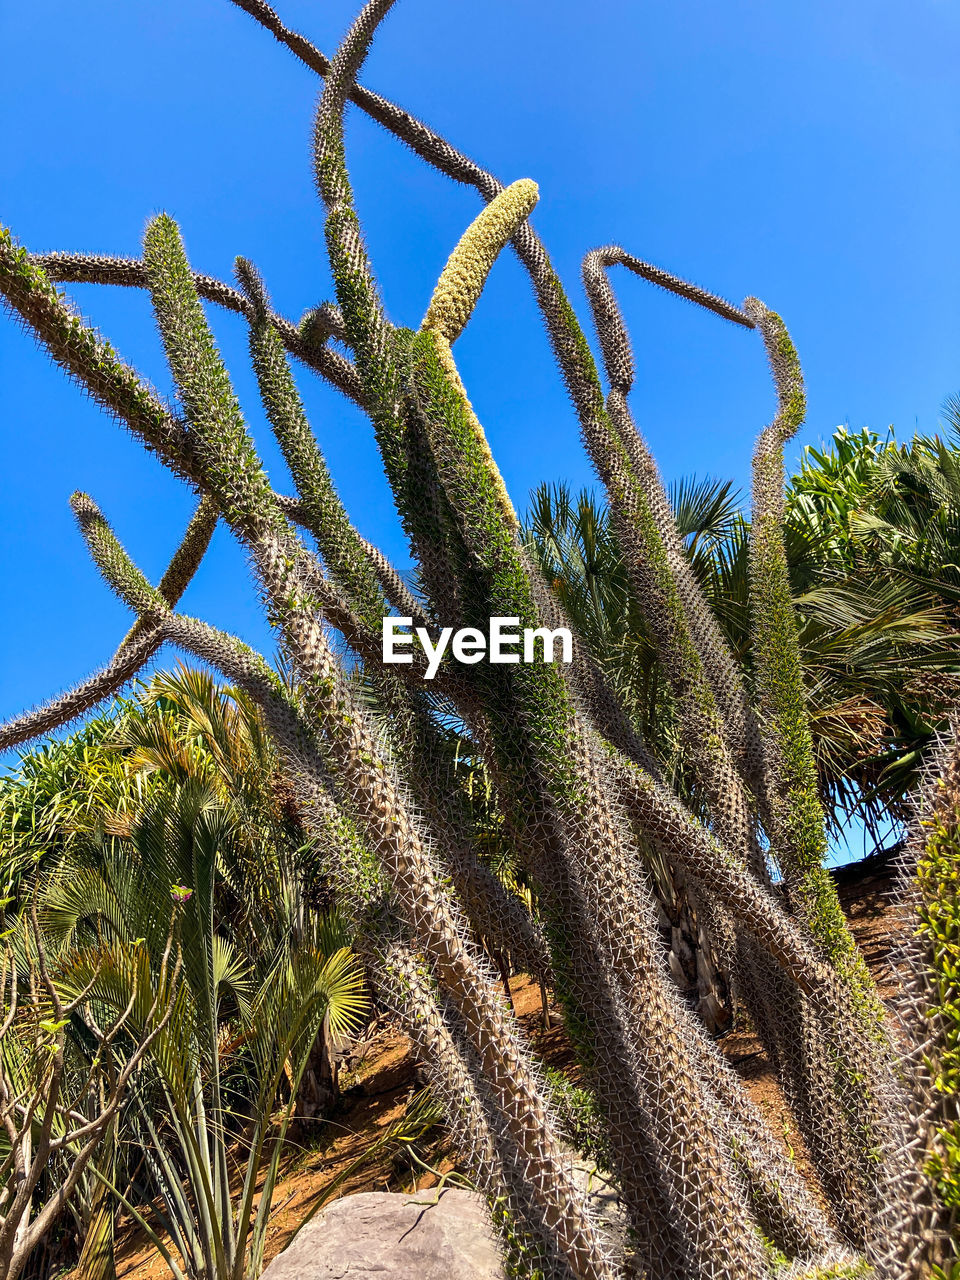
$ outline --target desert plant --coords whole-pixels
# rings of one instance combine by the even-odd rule
[[[612,246],[588,255],[584,271],[611,390],[607,396],[580,324],[529,221],[538,194],[529,179],[504,187],[411,116],[355,83],[371,40],[394,0],[370,0],[331,63],[258,0],[236,0],[325,79],[315,121],[315,169],[336,296],[295,326],[275,314],[251,264],[237,261],[239,290],[191,271],[177,224],[162,214],[148,224],[142,261],[28,254],[5,232],[0,243],[0,293],[57,362],[211,506],[244,546],[294,683],[234,638],[175,611],[174,592],[147,583],[90,497],[74,494],[73,507],[91,555],[108,584],[137,615],[140,634],[172,643],[215,667],[257,704],[381,997],[403,1017],[463,1152],[521,1272],[612,1280],[630,1266],[657,1280],[692,1276],[752,1280],[789,1263],[797,1276],[917,1276],[913,1243],[936,1193],[915,1141],[933,1085],[927,1068],[899,1071],[899,1045],[849,936],[822,861],[824,818],[817,791],[782,534],[783,444],[804,415],[799,363],[781,320],[755,299],[738,308]],[[423,697],[421,659],[388,673],[381,665],[380,618],[396,606],[435,637],[440,627],[484,627],[491,616],[515,617],[522,627],[555,627],[568,621],[521,540],[520,525],[452,355],[495,258],[511,241],[529,274],[608,504],[625,568],[668,683],[698,808],[671,786],[620,698],[576,635],[573,663],[441,664],[432,688],[456,711],[489,772],[505,831],[537,889],[553,981],[604,1129],[605,1147],[631,1226],[631,1259],[612,1256],[573,1177],[548,1090],[465,923],[479,909],[518,939],[530,926],[498,882],[480,876],[444,751],[436,749],[437,708]],[[689,565],[654,463],[628,412],[632,355],[607,272],[618,264],[765,339],[779,404],[756,453],[749,592],[754,694]],[[451,254],[418,331],[392,325],[381,303],[346,169],[342,116],[350,99],[448,175],[475,186],[487,203]],[[801,1178],[670,978],[649,879],[647,849],[681,868],[774,1062],[814,1161],[819,1195]],[[288,371],[290,353],[338,386],[368,412],[416,566],[422,601],[355,532],[335,493]],[[180,402],[169,408],[64,301],[54,281],[83,279],[148,288]],[[298,490],[293,499],[276,494],[266,476],[202,309],[201,296],[246,316],[260,391]],[[20,740],[116,689],[127,668],[121,655],[73,697],[15,723],[0,741]],[[376,709],[330,642],[334,627],[363,664]],[[320,558],[298,536],[298,522],[316,537]],[[781,868],[787,892],[773,889],[770,864]]]
[[[35,1247],[53,1227],[112,1127],[147,1055],[169,1026],[177,997],[181,961],[175,908],[171,914],[169,893],[156,925],[163,937],[153,973],[139,945],[95,946],[84,953],[85,980],[77,984],[75,972],[54,961],[39,922],[35,897],[15,919],[4,918],[0,964],[0,1271],[11,1280],[20,1275]],[[126,997],[107,1021],[92,1015],[97,983],[123,976]],[[74,1020],[81,1023],[94,1045],[90,1065],[72,1063],[67,1029]],[[43,1194],[38,1189],[51,1161],[59,1163],[59,1175]]]
[[[361,976],[336,918],[289,921],[282,940],[271,943],[269,920],[259,938],[246,927],[242,950],[219,915],[221,848],[232,841],[231,816],[210,790],[193,780],[165,789],[137,819],[120,855],[102,855],[84,865],[64,863],[41,894],[49,936],[59,944],[63,958],[105,1009],[123,1008],[133,998],[123,973],[88,974],[76,944],[91,933],[128,947],[135,937],[148,956],[157,954],[157,905],[173,891],[181,899],[180,930],[184,955],[182,984],[170,1020],[152,1047],[137,1087],[126,1099],[118,1139],[138,1154],[141,1171],[123,1190],[101,1175],[109,1189],[154,1242],[178,1280],[206,1277],[241,1280],[258,1275],[282,1149],[306,1065],[325,1018],[337,1035],[353,1029],[364,1007]]]
[[[11,902],[35,892],[48,948],[68,973],[83,966],[86,950],[107,940],[110,946],[161,945],[154,924],[173,884],[206,884],[207,899],[185,898],[179,920],[189,939],[184,997],[196,1015],[198,993],[215,990],[215,1007],[205,1019],[177,1010],[176,1034],[153,1046],[142,1067],[139,1089],[132,1091],[68,1206],[83,1242],[79,1265],[85,1278],[112,1266],[113,1215],[119,1195],[142,1219],[158,1193],[164,1222],[191,1273],[257,1266],[268,1213],[239,1201],[216,1242],[228,1170],[227,1144],[249,1146],[241,1157],[257,1167],[268,1153],[266,1184],[256,1193],[268,1207],[281,1141],[293,1114],[301,1125],[316,1121],[336,1100],[330,1042],[359,1009],[356,964],[347,957],[345,931],[335,915],[322,915],[325,887],[311,873],[305,838],[257,709],[241,692],[219,686],[207,672],[185,668],[158,676],[88,730],[24,758],[4,788],[11,856],[22,871]],[[100,997],[99,1019],[108,1021],[127,992],[116,974],[108,993],[96,982],[89,999]],[[90,1057],[90,1044],[66,1029],[68,1057]],[[278,1085],[269,1054],[280,1055],[284,1102],[271,1123]],[[171,1092],[169,1073],[179,1051],[176,1079],[188,1088]],[[47,1176],[56,1186],[63,1161],[55,1154]],[[221,1089],[221,1040],[226,1034],[234,1048],[223,1060]],[[167,1120],[155,1124],[150,1108],[158,1103]],[[192,1143],[183,1113],[192,1107]],[[144,1140],[145,1124],[159,1141]],[[201,1174],[213,1169],[213,1187]]]

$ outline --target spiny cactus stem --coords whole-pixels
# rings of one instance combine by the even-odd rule
[[[720,1121],[729,1131],[734,1162],[747,1180],[764,1229],[780,1247],[792,1255],[811,1256],[839,1243],[835,1227],[816,1200],[805,1180],[778,1141],[771,1134],[761,1113],[750,1097],[742,1082],[716,1045],[701,1034],[699,1046],[699,1065],[708,1089],[717,1101]]]
[[[219,516],[215,501],[210,495],[205,495],[201,499],[183,537],[181,543],[170,562],[157,587],[160,594],[172,606],[176,605],[198,569],[211,541]],[[129,642],[133,637],[135,629],[126,637],[124,643]]]
[[[610,267],[619,264],[644,279],[665,290],[690,301],[727,320],[747,328],[754,328],[754,322],[747,313],[721,298],[666,271],[636,258],[617,245],[608,245],[589,252],[583,259],[582,274],[600,341],[605,366],[611,385],[625,395],[631,390],[635,374],[631,344],[621,311],[607,273]]]
[[[819,800],[816,765],[806,706],[799,640],[783,531],[784,489],[783,444],[797,432],[806,414],[803,381],[798,357],[781,318],[752,297],[743,304],[763,336],[776,386],[779,412],[759,438],[754,459],[753,520],[750,563],[750,599],[757,682],[765,725],[771,777],[778,780],[771,839],[797,912],[801,914],[815,939],[845,981],[862,994],[877,1020],[883,1016],[870,978],[844,918],[835,887],[823,867],[827,848],[825,817]]]
[[[348,97],[368,115],[402,140],[424,160],[457,181],[476,186],[483,191],[486,199],[492,199],[502,187],[494,178],[458,152],[410,113],[360,85],[354,83],[349,88]],[[327,77],[331,66],[330,60],[305,37],[285,26],[273,9],[261,0],[232,0],[241,8],[268,30],[309,68],[322,77]]]
[[[544,248],[529,223],[523,222],[514,235],[513,246],[531,276],[552,344],[568,390],[583,424],[595,408],[599,385],[592,356]],[[459,152],[447,141],[404,109],[356,84],[347,89],[349,97],[371,117],[400,139],[429,164],[454,180],[474,187],[488,204],[504,190],[504,185],[494,176]],[[327,76],[331,63],[308,40],[285,27],[271,8],[257,0],[233,0],[268,29],[319,75]]]
[[[474,1037],[488,1079],[494,1082],[507,1124],[526,1161],[530,1177],[576,1274],[585,1277],[613,1276],[587,1218],[579,1210],[577,1193],[567,1179],[558,1151],[543,1141],[549,1130],[533,1079],[528,1076],[522,1053],[490,980],[483,975],[462,942],[415,825],[411,822],[399,787],[365,724],[363,713],[352,705],[341,685],[321,632],[307,618],[287,615],[282,623],[305,688],[351,796],[351,800],[385,866],[399,905]]]
[[[194,432],[207,479],[229,524],[247,545],[275,626],[279,631],[332,764],[336,767],[369,841],[382,860],[400,906],[475,1039],[476,1048],[547,1217],[575,1271],[584,1280],[612,1279],[613,1273],[556,1144],[544,1102],[491,982],[460,939],[458,920],[436,878],[430,858],[398,782],[364,713],[342,681],[310,593],[303,590],[309,559],[277,505],[245,427],[228,378],[205,322],[176,226],[163,215],[152,222],[145,237],[145,259],[166,349]],[[164,607],[122,559],[99,525],[88,538],[106,576],[122,578],[128,599],[148,612]]]
[[[320,596],[327,595],[324,606],[329,619],[344,635],[348,642],[365,661],[376,664],[382,655],[381,636],[362,621],[359,609],[352,609],[346,602],[335,597],[328,585],[321,588],[322,577],[309,561],[304,567],[308,579]],[[438,624],[423,611],[423,605],[408,590],[391,562],[373,545],[358,536],[357,544],[362,550],[389,603],[399,615],[412,617],[414,626],[422,626],[433,636]],[[475,701],[464,682],[456,677],[456,673],[441,666],[434,678],[434,688],[448,697],[464,712],[475,706]],[[278,507],[291,522],[313,534],[316,521],[301,498],[275,494]],[[414,663],[402,666],[401,675],[413,688],[421,688],[426,665],[423,656],[414,654]]]
[[[514,236],[513,246],[531,276],[552,344],[568,390],[583,424],[595,408],[599,385],[592,356],[545,250],[529,223],[523,222]],[[494,200],[505,188],[499,180],[458,151],[447,141],[404,109],[356,84],[347,89],[349,97],[371,117],[400,139],[429,164],[454,180],[475,187],[486,203]],[[319,75],[327,76],[331,63],[308,40],[285,27],[271,8],[258,0],[233,0],[268,29]]]
[[[500,192],[473,221],[461,238],[441,273],[420,328],[430,330],[450,344],[456,341],[468,322],[494,262],[535,206],[539,195],[537,185],[529,179],[521,179]]]
[[[307,417],[280,339],[269,322],[269,301],[262,279],[250,262],[238,258],[234,270],[250,304],[250,351],[260,393],[271,426],[299,493],[301,516],[315,538],[328,572],[339,586],[350,609],[357,614],[357,622],[374,633],[379,632],[383,616],[388,612],[385,598],[356,531],[340,499]]]
[[[369,0],[352,24],[332,62],[318,104],[314,127],[315,174],[319,193],[327,210],[326,231],[332,266],[348,339],[362,366],[368,383],[383,389],[392,382],[390,327],[385,318],[363,244],[345,161],[343,136],[345,103],[368,51],[375,31],[396,0]]]
[[[483,975],[460,939],[457,923],[435,877],[431,863],[390,766],[339,676],[316,618],[299,608],[282,603],[284,576],[277,545],[265,541],[254,551],[257,564],[301,681],[305,697],[323,731],[328,748],[349,791],[352,803],[393,884],[399,906],[469,1027],[488,1078],[493,1082],[510,1131],[521,1150],[537,1194],[576,1274],[585,1277],[613,1276],[558,1153],[547,1136],[551,1127],[517,1041],[489,978]]]
[[[804,994],[813,997],[826,986],[831,986],[829,969],[817,957],[788,915],[778,906],[767,888],[759,883],[682,805],[676,797],[645,775],[642,770],[621,760],[615,764],[628,804],[635,807],[640,824],[652,840],[712,897],[721,904],[740,925],[753,935],[764,949],[781,965]]]
[[[805,414],[803,383],[797,352],[781,319],[754,298],[743,304],[763,336],[775,382],[779,411],[760,437],[754,457],[753,522],[750,555],[750,611],[756,685],[768,759],[771,850],[782,869],[790,907],[834,973],[834,1013],[820,1013],[821,1026],[809,1029],[810,1097],[808,1123],[816,1124],[814,1114],[838,1107],[847,1120],[838,1153],[843,1163],[836,1176],[859,1180],[861,1191],[845,1195],[842,1209],[851,1225],[858,1215],[868,1248],[877,1235],[874,1217],[884,1203],[901,1196],[910,1176],[897,1135],[909,1106],[898,1071],[886,1013],[842,911],[835,885],[824,865],[827,848],[825,819],[817,787],[817,773],[805,697],[798,631],[784,537],[784,444],[799,429]],[[822,1090],[823,1106],[815,1094]]]
[[[669,1187],[684,1234],[697,1261],[705,1270],[717,1263],[712,1216],[723,1217],[725,1231],[738,1242],[726,1261],[731,1276],[754,1276],[759,1259],[739,1185],[712,1130],[704,1098],[680,1036],[672,1034],[677,1017],[650,942],[652,904],[641,891],[630,860],[619,848],[618,814],[611,810],[593,751],[574,714],[561,678],[547,666],[511,669],[520,735],[536,772],[536,787],[549,796],[576,839],[567,847],[571,876],[601,941],[598,948],[610,980],[623,1003],[626,1036],[640,1071],[648,1067],[649,1046],[657,1039],[669,1060],[655,1086],[645,1079],[642,1090],[665,1187]],[[497,476],[490,468],[480,429],[470,413],[462,387],[437,349],[443,337],[426,329],[417,337],[414,385],[440,476],[471,554],[483,568],[499,606],[523,618],[533,616],[534,606],[513,528],[505,512]],[[697,1181],[709,1178],[712,1193],[685,1201],[679,1189],[689,1167],[675,1089],[681,1080],[687,1123],[693,1114],[701,1115]]]
[[[515,528],[520,524],[481,426],[471,405],[452,354],[451,346],[468,322],[491,269],[500,252],[532,210],[538,198],[538,189],[533,181],[521,179],[504,190],[473,221],[456,246],[440,276],[421,326],[421,332],[429,332],[434,336],[436,354],[451,383],[458,391],[467,417],[485,457],[487,469],[495,485],[504,518]]]
[[[322,609],[366,659],[380,654],[380,643],[369,608],[361,618],[329,583],[294,534],[263,471],[220,356],[206,322],[176,225],[162,214],[149,225],[145,239],[145,265],[166,348],[190,420],[204,483],[209,486],[229,523],[256,556],[267,538],[274,542],[271,554],[283,565],[287,589],[317,609]],[[313,468],[309,478],[326,483],[325,511],[341,513],[341,534],[353,530],[333,490],[304,420],[301,424],[302,440],[297,458],[290,454],[291,439],[283,434],[283,419],[274,415],[296,474],[301,474],[306,444],[312,452]],[[416,661],[407,674],[411,679],[423,673]],[[261,336],[269,341],[273,330],[263,330]],[[292,379],[281,390],[294,391]],[[290,379],[284,360],[280,369]]]
[[[898,1260],[910,1274],[951,1276],[960,1271],[960,1025],[957,1015],[960,998],[956,959],[960,946],[960,712],[955,708],[932,756],[915,802],[900,872],[899,897],[904,930],[895,969],[900,988],[898,1016],[913,1048],[904,1066],[912,1081],[909,1140],[915,1168],[925,1172],[901,1241]]]
[[[573,643],[573,662],[571,666],[571,683],[575,688],[578,706],[603,738],[656,781],[660,781],[660,765],[617,699],[597,661],[589,651],[555,596],[548,588],[539,566],[523,547],[521,553],[538,615],[545,626],[552,629],[562,626],[570,630]]]
[[[700,786],[709,802],[718,835],[729,847],[744,851],[751,871],[760,879],[766,876],[765,862],[758,841],[751,800],[738,767],[733,745],[728,742],[723,715],[693,635],[684,601],[657,518],[657,510],[637,478],[629,456],[600,400],[584,428],[584,440],[609,496],[612,517],[623,552],[626,571],[647,608],[647,617],[663,657],[663,664],[677,700],[684,743]]]
[[[765,801],[764,760],[759,727],[749,703],[742,674],[712,609],[692,570],[686,550],[677,528],[670,502],[654,459],[630,412],[624,392],[614,387],[606,398],[608,415],[631,460],[634,476],[643,490],[662,539],[665,555],[685,614],[691,637],[723,720],[726,736],[742,777],[760,805]]]
[[[392,563],[379,549],[360,536],[358,543],[367,556],[373,571],[387,600],[399,616],[408,616],[412,618],[414,626],[423,626],[430,630],[436,626],[436,621],[428,617],[421,602],[413,595]]]
[[[15,244],[8,228],[0,227],[0,292],[12,313],[42,342],[53,359],[75,379],[101,407],[136,434],[151,452],[157,453],[172,470],[193,485],[203,488],[193,446],[184,426],[134,370],[119,358],[109,343],[81,320],[27,252]]]
[[[31,710],[12,717],[0,726],[0,750],[6,750],[52,732],[76,719],[115,694],[141,671],[159,649],[164,638],[157,629],[138,622],[138,635],[133,639],[123,641],[109,662],[100,670],[68,691]]]
[[[164,640],[161,633],[138,618],[106,666],[87,680],[35,710],[21,714],[0,726],[0,750],[5,750],[63,726],[113,695],[136,675],[156,653]],[[191,580],[205,553],[217,521],[217,508],[210,497],[204,497],[200,502],[181,543],[158,586],[158,591],[170,605],[175,605]]]
[[[450,1021],[458,1021],[455,1010],[445,1017],[424,967],[405,942],[373,938],[370,950],[371,970],[388,1008],[393,1010],[407,1030],[416,1053],[444,1106],[456,1145],[489,1201],[494,1225],[511,1233],[505,1241],[508,1266],[523,1268],[518,1274],[544,1274],[541,1269],[548,1268],[543,1280],[573,1280],[573,1273],[563,1257],[555,1257],[556,1247],[551,1248],[536,1198],[517,1167],[517,1151],[504,1133],[498,1131],[495,1142],[491,1122],[503,1128],[496,1106],[491,1104],[481,1070],[471,1071],[466,1055],[451,1032]],[[513,1159],[503,1157],[512,1151]]]
[[[573,1273],[544,1228],[543,1211],[523,1176],[523,1160],[504,1126],[503,1118],[469,1046],[469,1034],[452,1008],[441,1009],[441,996],[427,967],[414,951],[409,932],[388,900],[388,888],[374,867],[369,875],[369,857],[353,824],[345,820],[334,799],[326,769],[313,749],[287,751],[286,763],[306,825],[319,842],[324,868],[338,886],[343,906],[351,919],[370,986],[399,1018],[442,1104],[461,1157],[488,1198],[494,1225],[503,1234],[509,1263],[536,1276],[544,1267],[543,1280],[572,1280]]]
[[[63,283],[89,283],[140,288],[148,288],[147,272],[142,260],[116,257],[107,255],[59,253],[31,255],[34,262],[44,270],[50,280]],[[291,355],[312,368],[355,403],[363,408],[363,396],[359,376],[354,365],[340,353],[323,344],[307,343],[297,326],[278,314],[270,312],[269,320]],[[249,304],[242,294],[217,278],[200,273],[192,273],[197,292],[203,298],[237,314],[249,314]]]
[[[583,260],[582,273],[611,387],[606,410],[632,465],[634,475],[644,493],[657,526],[693,640],[722,715],[729,740],[745,778],[762,797],[762,754],[757,727],[749,707],[741,672],[698,582],[693,574],[657,466],[630,413],[626,398],[634,381],[634,364],[629,336],[607,271],[618,263],[646,279],[742,326],[755,327],[748,315],[726,301],[632,256],[618,246],[608,246],[588,253]]]

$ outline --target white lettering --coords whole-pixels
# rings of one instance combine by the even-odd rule
[[[450,626],[442,629],[436,646],[433,645],[428,631],[424,628],[418,626],[416,633],[427,656],[428,662],[425,678],[429,680],[433,679],[439,666],[448,642],[453,630]]]
[[[522,659],[514,649],[520,644],[519,617],[493,616],[489,622],[489,637],[478,628],[468,627],[454,632],[452,627],[441,628],[435,643],[426,627],[413,627],[413,618],[388,616],[382,619],[382,659],[385,664],[410,664],[415,660],[407,648],[416,636],[426,658],[425,678],[431,680],[435,678],[445,655],[449,652],[457,662],[470,665],[481,662],[489,647],[490,664],[534,663],[537,659],[536,641],[541,641],[541,662],[554,663],[558,641],[560,645],[560,661],[570,664],[573,660],[572,632],[567,628],[524,628],[522,634]]]
[[[457,632],[454,638],[452,648],[453,655],[457,661],[467,664],[474,664],[481,661],[486,647],[486,638],[481,631],[474,628],[464,628]]]
[[[518,643],[520,639],[519,633],[505,631],[504,627],[519,627],[519,617],[491,617],[490,622],[490,662],[494,664],[504,664],[519,663],[520,659],[519,654],[513,653],[504,653],[502,645],[513,645]]]
[[[409,653],[397,653],[396,645],[409,644],[413,638],[411,633],[397,632],[396,627],[411,626],[413,619],[409,617],[384,617],[382,624],[382,659],[385,664],[408,664],[413,662],[413,656]]]
[[[523,659],[525,663],[534,663],[534,647],[536,639],[540,638],[542,642],[543,660],[551,664],[554,660],[554,649],[555,641],[559,637],[561,641],[561,662],[566,663],[572,662],[572,638],[569,629],[561,627],[554,630],[550,630],[546,628],[524,629],[523,638]]]

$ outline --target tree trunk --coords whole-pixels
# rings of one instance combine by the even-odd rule
[[[336,1046],[330,1032],[328,1017],[325,1015],[321,1029],[311,1049],[306,1068],[297,1091],[293,1120],[294,1125],[305,1125],[330,1115],[339,1098],[338,1063],[336,1055]]]

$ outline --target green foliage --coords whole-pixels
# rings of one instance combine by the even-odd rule
[[[611,1169],[611,1156],[604,1116],[592,1091],[584,1086],[573,1084],[564,1072],[548,1067],[546,1073],[562,1133],[569,1144],[580,1153],[593,1159],[600,1168],[607,1170]]]
[[[944,1209],[955,1226],[960,1219],[960,810],[954,777],[948,776],[934,784],[935,794],[931,813],[921,823],[924,845],[916,870],[919,905],[920,938],[926,955],[930,1007],[928,1012],[936,1028],[936,1052],[932,1062],[941,1118],[928,1165]],[[943,1263],[944,1274],[951,1277],[960,1267],[960,1250],[955,1237],[953,1258]]]
[[[177,1276],[243,1280],[259,1274],[272,1194],[300,1080],[324,1022],[335,1037],[353,1030],[366,1007],[360,974],[342,921],[324,906],[325,888],[310,871],[302,827],[256,706],[241,692],[224,689],[204,671],[183,667],[176,673],[161,673],[116,710],[66,741],[23,756],[19,772],[5,783],[3,804],[13,817],[14,853],[42,849],[39,873],[31,857],[29,875],[38,892],[45,941],[67,994],[88,989],[87,1006],[104,1026],[128,1009],[128,1029],[135,1035],[148,1009],[152,974],[162,959],[171,900],[177,902],[184,975],[170,1023],[154,1044],[120,1119],[116,1171],[95,1168],[92,1175],[140,1222]],[[83,1022],[66,1026],[71,1054],[84,1060]],[[180,1263],[164,1242],[161,1230],[179,1251]],[[245,1173],[237,1190],[237,1161]],[[118,1174],[134,1177],[125,1188]]]
[[[0,828],[4,833],[0,874],[16,883],[26,869],[62,854],[74,843],[78,835],[99,823],[109,835],[115,823],[122,824],[124,817],[150,787],[146,777],[131,782],[121,757],[105,746],[126,704],[119,704],[118,709],[89,720],[81,729],[59,741],[49,741],[22,753],[17,767],[0,779]]]
[[[799,622],[800,653],[821,798],[834,830],[856,811],[880,833],[890,815],[905,819],[921,761],[956,694],[960,665],[952,623],[960,580],[954,566],[960,559],[960,449],[948,441],[920,436],[904,447],[865,430],[855,435],[840,427],[827,449],[805,448],[800,468],[787,485],[785,534],[793,597]],[[546,577],[676,783],[690,794],[673,701],[665,687],[640,601],[630,587],[606,506],[587,490],[574,497],[564,485],[536,490],[525,521],[527,536]],[[750,528],[730,483],[683,478],[670,488],[671,504],[693,571],[748,678],[751,670],[746,571]]]

